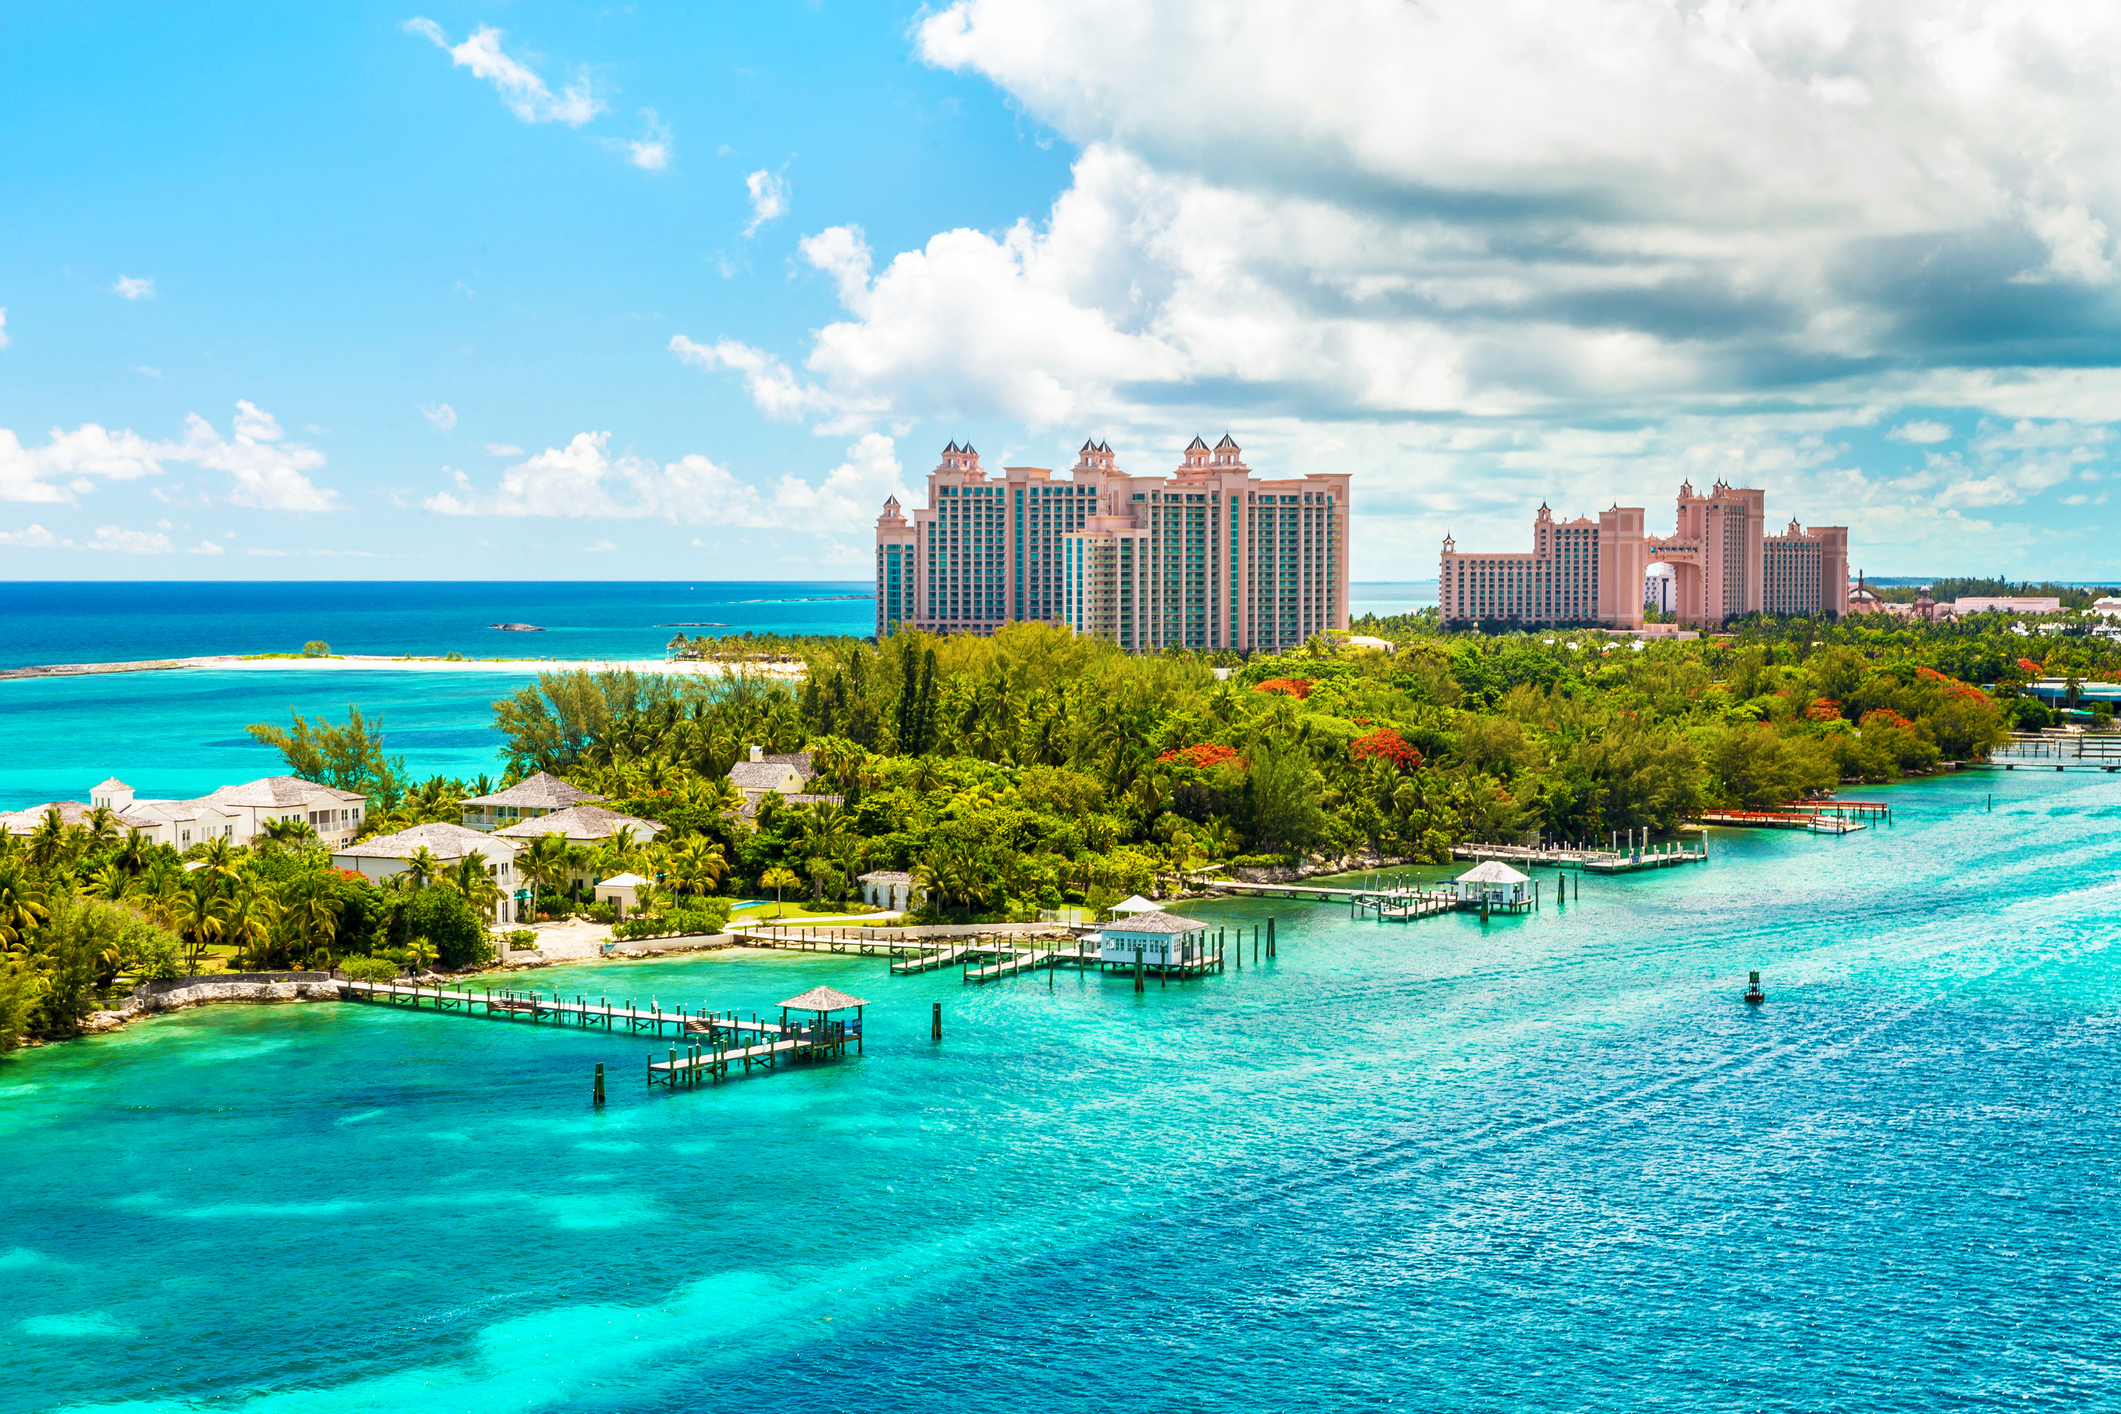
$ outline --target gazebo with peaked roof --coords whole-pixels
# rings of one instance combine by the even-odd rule
[[[780,1003],[781,1013],[781,1036],[807,1043],[809,1054],[815,1056],[825,1049],[835,1047],[843,1052],[846,1041],[853,1040],[860,1055],[862,1047],[862,1013],[867,1001],[826,986],[820,985]],[[798,1034],[791,1033],[789,1015],[791,1011],[813,1013],[814,1020],[807,1025],[798,1024]],[[851,1021],[833,1019],[831,1013],[852,1009],[855,1014]]]
[[[1530,908],[1534,900],[1532,879],[1502,861],[1490,859],[1459,876],[1454,882],[1460,907],[1517,911]]]

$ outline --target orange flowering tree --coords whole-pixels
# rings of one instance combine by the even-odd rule
[[[1315,685],[1311,679],[1301,678],[1273,678],[1255,685],[1254,691],[1269,694],[1282,694],[1301,699],[1309,698]]]
[[[1411,771],[1419,768],[1424,760],[1422,753],[1391,728],[1380,728],[1350,743],[1350,756],[1356,759],[1378,759],[1387,761],[1401,770]]]
[[[1157,759],[1161,763],[1173,763],[1199,769],[1207,769],[1232,764],[1240,770],[1249,768],[1249,763],[1234,748],[1217,743],[1201,743],[1161,754]]]

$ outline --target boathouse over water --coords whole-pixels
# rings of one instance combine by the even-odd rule
[[[1531,908],[1533,901],[1530,877],[1499,861],[1489,859],[1454,880],[1459,907],[1511,911]]]
[[[1100,959],[1102,963],[1134,964],[1138,951],[1144,964],[1155,967],[1198,961],[1205,955],[1206,923],[1153,909],[1102,925]]]

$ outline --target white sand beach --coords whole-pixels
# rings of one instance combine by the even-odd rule
[[[644,659],[458,658],[348,654],[323,657],[216,655],[109,663],[56,664],[0,670],[0,679],[49,677],[191,669],[250,672],[303,672],[368,671],[519,674],[526,675],[549,672],[630,670],[642,674],[725,676],[739,673],[786,678],[800,678],[805,670],[800,662],[727,663],[715,661]]]

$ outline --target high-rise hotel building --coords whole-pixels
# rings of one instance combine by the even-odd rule
[[[879,638],[904,625],[939,633],[988,633],[1009,621],[1061,622],[1134,651],[1186,648],[1281,649],[1348,622],[1348,475],[1330,474],[1270,481],[1255,477],[1228,435],[1212,447],[1196,436],[1170,476],[1133,476],[1120,469],[1110,445],[1086,441],[1066,481],[1044,468],[1012,467],[991,479],[973,448],[950,443],[928,481],[928,506],[907,516],[893,497],[877,521],[876,562]]]
[[[1678,492],[1673,536],[1646,536],[1644,509],[1615,507],[1591,519],[1557,522],[1544,504],[1535,518],[1530,553],[1464,554],[1446,537],[1441,558],[1439,600],[1443,620],[1526,625],[1580,623],[1616,628],[1640,628],[1648,568],[1657,563],[1659,581],[1669,577],[1673,611],[1680,622],[1711,627],[1752,612],[1841,616],[1847,612],[1847,528],[1801,527],[1793,520],[1784,535],[1765,535],[1764,491],[1718,483],[1704,496],[1685,483]]]

